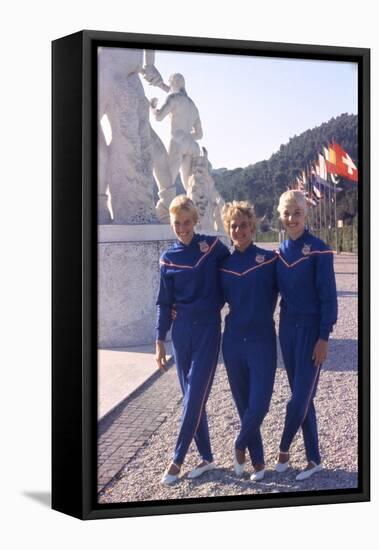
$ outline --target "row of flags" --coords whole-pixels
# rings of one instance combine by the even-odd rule
[[[302,171],[288,187],[290,189],[303,191],[309,206],[316,206],[324,197],[327,191],[335,193],[342,191],[342,188],[338,186],[341,177],[348,179],[358,184],[358,169],[349,155],[339,144],[333,142],[326,147],[323,147],[323,154],[319,153],[317,161]]]

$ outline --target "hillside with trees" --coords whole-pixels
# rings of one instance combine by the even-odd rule
[[[325,123],[291,138],[287,144],[283,144],[277,152],[272,155],[270,159],[261,161],[247,167],[230,170],[224,168],[214,169],[212,173],[217,189],[225,201],[236,200],[250,200],[255,206],[257,217],[263,218],[261,230],[278,227],[276,208],[280,194],[286,190],[288,185],[309,165],[316,162],[318,158],[318,153],[322,153],[322,146],[326,146],[334,140],[341,145],[357,165],[358,149],[358,124],[357,115],[342,114]],[[356,223],[357,207],[357,185],[349,180],[341,178],[339,186],[344,189],[337,195],[337,219],[341,219],[348,225]]]

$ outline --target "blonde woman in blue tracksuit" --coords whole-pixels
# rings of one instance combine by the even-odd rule
[[[160,261],[160,283],[157,301],[158,310],[156,332],[156,362],[162,370],[167,362],[164,341],[172,323],[172,338],[173,350],[178,376],[183,395],[183,409],[179,431],[172,459],[161,480],[162,484],[169,485],[177,481],[188,449],[192,440],[196,443],[201,459],[199,465],[189,473],[189,478],[195,478],[215,467],[212,454],[205,408],[213,380],[219,352],[221,333],[221,321],[220,310],[224,303],[220,289],[218,273],[220,262],[229,255],[229,250],[217,237],[195,234],[195,226],[199,217],[192,201],[185,194],[174,198],[169,207],[171,225],[177,238],[173,245],[162,254]],[[175,306],[176,315],[173,324],[171,311]]]
[[[297,476],[297,480],[305,480],[322,468],[318,440],[316,414],[313,400],[316,392],[321,366],[327,358],[329,336],[337,319],[337,299],[332,250],[321,240],[311,234],[305,229],[307,206],[304,196],[300,191],[287,191],[281,195],[278,208],[280,218],[289,238],[280,245],[277,266],[278,285],[281,296],[281,303],[279,337],[285,366],[292,394],[287,406],[284,429],[280,443],[278,462],[275,469],[279,472],[284,472],[289,466],[290,446],[298,430],[302,428],[306,455],[308,463],[305,469]]]
[[[248,451],[254,470],[250,479],[254,481],[261,481],[265,474],[265,466],[263,446],[260,429],[263,420],[268,411],[273,390],[277,359],[275,327],[273,317],[278,294],[276,275],[277,256],[275,252],[257,247],[252,240],[256,225],[255,213],[252,205],[245,201],[239,202],[234,201],[226,204],[223,210],[223,219],[225,230],[230,237],[234,246],[233,254],[225,259],[220,269],[221,285],[225,301],[229,304],[229,312],[226,317],[222,349],[226,369],[233,397],[241,422],[240,430],[234,444],[233,462],[235,471],[238,476],[242,475],[246,464],[246,451]]]

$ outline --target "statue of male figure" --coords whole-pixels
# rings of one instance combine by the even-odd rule
[[[170,93],[161,108],[157,108],[157,98],[153,98],[150,102],[152,113],[158,121],[162,120],[168,115],[170,115],[171,123],[171,138],[168,152],[169,162],[172,178],[173,185],[180,170],[182,182],[186,191],[189,189],[189,179],[192,172],[192,158],[200,155],[200,148],[197,142],[203,137],[203,133],[198,109],[190,97],[186,94],[184,77],[178,73],[174,73],[169,79]]]

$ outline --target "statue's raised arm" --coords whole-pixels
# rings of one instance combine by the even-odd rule
[[[151,85],[162,88],[166,93],[171,89],[164,83],[161,75],[155,66],[155,52],[152,50],[144,50],[144,62],[143,66],[140,71],[145,80]]]

